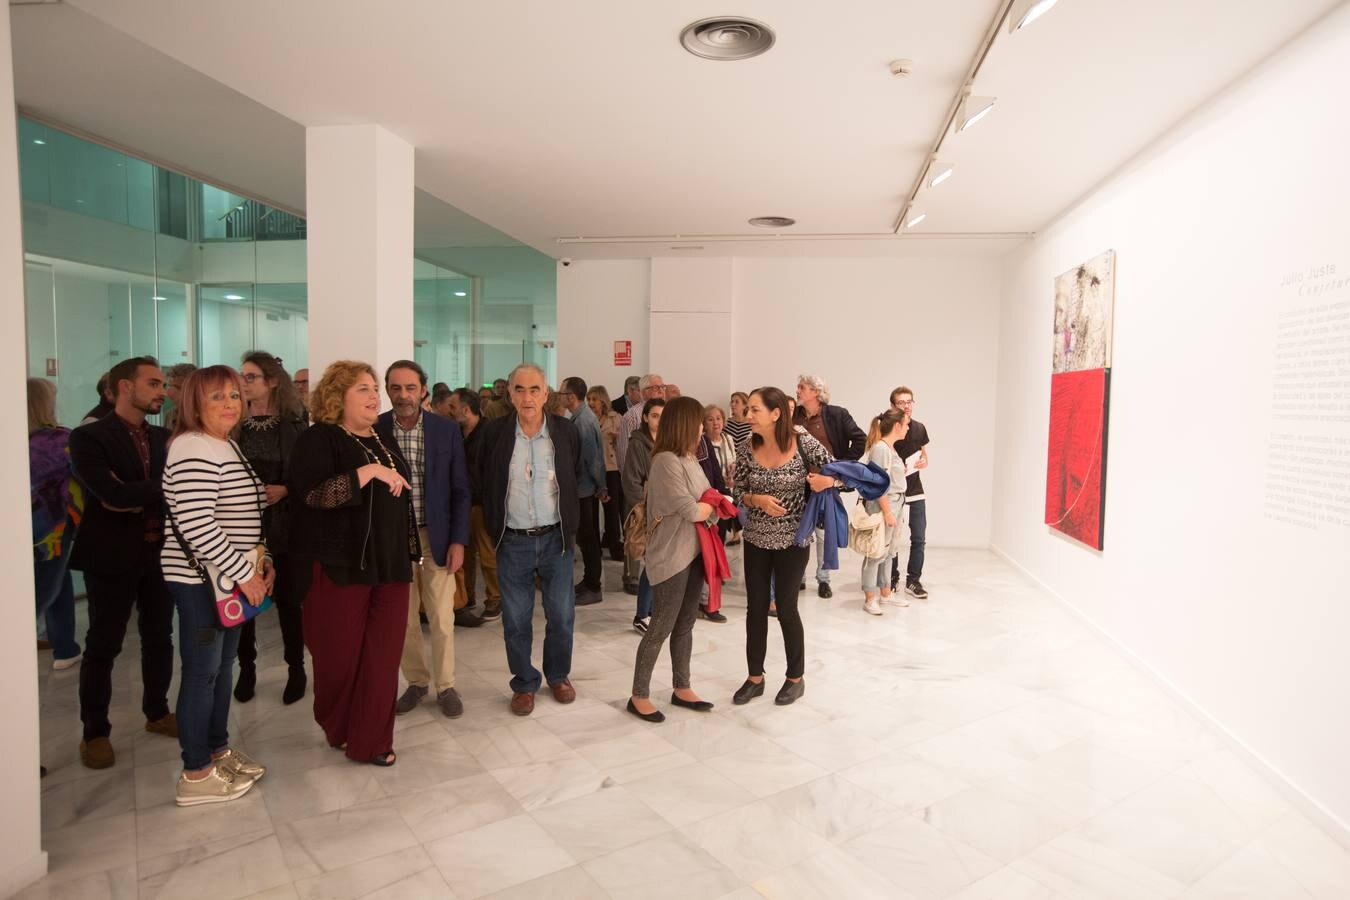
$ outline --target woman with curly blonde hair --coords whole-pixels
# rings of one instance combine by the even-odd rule
[[[411,507],[410,471],[397,445],[384,443],[375,431],[382,396],[374,369],[363,361],[332,362],[308,397],[313,424],[296,441],[290,478],[297,500],[293,513],[291,550],[300,572],[310,579],[303,606],[303,633],[312,658],[314,677],[314,715],[332,745],[354,760],[390,767],[395,761],[392,742],[399,664],[405,634],[412,561],[421,557],[416,518]]]

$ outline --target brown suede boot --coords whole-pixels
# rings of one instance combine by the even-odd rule
[[[107,737],[100,737],[80,742],[80,755],[83,765],[92,769],[103,769],[112,767],[115,763],[115,755],[112,745]]]

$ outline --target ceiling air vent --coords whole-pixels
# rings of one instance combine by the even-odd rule
[[[796,224],[796,220],[792,218],[780,216],[762,216],[753,218],[747,221],[750,225],[762,228],[785,228]]]
[[[771,48],[776,40],[773,31],[762,23],[748,19],[724,17],[701,19],[689,25],[681,32],[681,42],[685,49],[699,57],[712,60],[741,60],[758,56]]]

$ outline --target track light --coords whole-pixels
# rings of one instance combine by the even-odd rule
[[[905,220],[905,225],[906,229],[913,229],[927,219],[927,213],[912,206],[906,211]]]
[[[955,167],[954,164],[941,162],[934,160],[929,169],[926,180],[927,187],[934,188],[950,178],[954,172]]]
[[[957,111],[956,123],[957,121],[956,133],[963,132],[988,115],[994,107],[997,98],[990,96],[972,96],[966,92]]]
[[[1015,0],[1009,12],[1008,21],[1008,34],[1020,30],[1035,21],[1053,8],[1059,0]]]

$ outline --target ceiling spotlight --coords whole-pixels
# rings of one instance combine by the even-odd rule
[[[913,207],[907,209],[906,216],[905,226],[908,230],[914,228],[923,222],[927,217],[927,213]]]
[[[963,132],[988,115],[994,107],[997,98],[990,96],[972,96],[967,92],[963,97],[957,112],[957,133]]]
[[[929,169],[926,182],[927,187],[934,188],[950,178],[953,174],[955,168],[954,164],[941,162],[934,160]]]
[[[752,218],[747,221],[750,225],[763,228],[784,228],[796,224],[796,220],[792,218],[780,216],[763,216]]]
[[[1008,19],[1008,34],[1013,33],[1029,25],[1048,12],[1055,6],[1058,0],[1015,0],[1009,12]]]
[[[166,301],[166,297],[156,295],[151,297],[152,301]]]
[[[34,139],[33,142],[36,145],[46,145],[46,141],[42,139]]]
[[[230,294],[225,294],[224,297],[225,300],[234,301],[240,301],[244,299],[242,295],[232,293]]]
[[[775,33],[767,26],[755,20],[725,17],[714,17],[695,21],[682,30],[680,37],[681,44],[687,51],[702,58],[713,60],[742,60],[757,56],[767,51],[774,45]]]
[[[460,297],[466,297],[468,292],[461,291],[455,291],[453,296]]]

